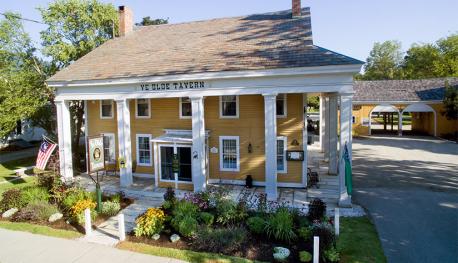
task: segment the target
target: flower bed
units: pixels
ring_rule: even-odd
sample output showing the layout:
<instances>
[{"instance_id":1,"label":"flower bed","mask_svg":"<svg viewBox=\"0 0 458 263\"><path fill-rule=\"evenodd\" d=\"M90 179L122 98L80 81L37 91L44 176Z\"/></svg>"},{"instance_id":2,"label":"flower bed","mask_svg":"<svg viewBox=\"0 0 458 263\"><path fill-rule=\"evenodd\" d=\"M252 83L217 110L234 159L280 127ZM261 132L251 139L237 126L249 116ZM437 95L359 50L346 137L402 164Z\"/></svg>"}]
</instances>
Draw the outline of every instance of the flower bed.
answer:
<instances>
[{"instance_id":1,"label":"flower bed","mask_svg":"<svg viewBox=\"0 0 458 263\"><path fill-rule=\"evenodd\" d=\"M164 196L165 202L161 208L150 208L136 219L137 224L133 232L129 234L128 241L148 244L156 246L222 254L263 261L298 262L309 259L313 249L313 236L320 236L321 262L338 262L340 253L336 250L336 243L333 222L325 216L326 206L320 199L314 200L310 204L308 214L304 214L301 209L291 209L286 204L267 201L265 194L260 194L254 199L250 199L244 194L238 203L231 200L228 192L222 187L214 187L204 192L187 194L182 200L175 198L173 189L169 188ZM179 241L171 240L172 235L180 235Z\"/></svg>"},{"instance_id":2,"label":"flower bed","mask_svg":"<svg viewBox=\"0 0 458 263\"><path fill-rule=\"evenodd\" d=\"M11 189L3 193L0 199L0 220L4 221L19 222L24 222L48 226L54 228L59 229L76 231L84 233L84 210L89 207L93 219L92 224L97 225L114 215L122 209L132 203L132 200L123 197L119 194L111 196L102 196L102 213L98 214L96 211L96 193L88 192L74 184L67 185L62 183L59 177L51 174L44 174L38 176L36 184L25 188L17 189Z\"/></svg>"}]
</instances>

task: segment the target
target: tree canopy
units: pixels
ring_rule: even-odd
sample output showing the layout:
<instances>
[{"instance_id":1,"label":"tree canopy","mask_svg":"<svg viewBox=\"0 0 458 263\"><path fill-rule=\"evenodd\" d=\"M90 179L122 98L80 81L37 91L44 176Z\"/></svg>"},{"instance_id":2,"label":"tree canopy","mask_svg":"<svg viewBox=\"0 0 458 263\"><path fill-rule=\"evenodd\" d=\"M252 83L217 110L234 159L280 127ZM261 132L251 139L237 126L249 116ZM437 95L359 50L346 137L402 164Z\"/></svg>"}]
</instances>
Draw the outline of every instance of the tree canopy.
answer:
<instances>
[{"instance_id":1,"label":"tree canopy","mask_svg":"<svg viewBox=\"0 0 458 263\"><path fill-rule=\"evenodd\" d=\"M141 22L140 23L136 23L137 26L146 26L153 25L168 24L168 18L166 19L158 18L160 19L151 19L151 17L149 16L145 17L143 17Z\"/></svg>"},{"instance_id":2,"label":"tree canopy","mask_svg":"<svg viewBox=\"0 0 458 263\"><path fill-rule=\"evenodd\" d=\"M396 41L386 41L382 43L375 43L373 48L368 58L364 67L364 74L355 76L357 79L368 80L410 79L446 77L458 77L458 34L452 34L433 43L419 44L415 44L410 47L404 55L401 49L401 45Z\"/></svg>"},{"instance_id":3,"label":"tree canopy","mask_svg":"<svg viewBox=\"0 0 458 263\"><path fill-rule=\"evenodd\" d=\"M16 126L19 120L30 118L42 107L47 103L47 98L53 93L44 83L45 75L40 61L35 55L35 49L29 36L24 30L19 14L11 13L6 13L4 19L0 20L0 138L6 138Z\"/></svg>"}]
</instances>

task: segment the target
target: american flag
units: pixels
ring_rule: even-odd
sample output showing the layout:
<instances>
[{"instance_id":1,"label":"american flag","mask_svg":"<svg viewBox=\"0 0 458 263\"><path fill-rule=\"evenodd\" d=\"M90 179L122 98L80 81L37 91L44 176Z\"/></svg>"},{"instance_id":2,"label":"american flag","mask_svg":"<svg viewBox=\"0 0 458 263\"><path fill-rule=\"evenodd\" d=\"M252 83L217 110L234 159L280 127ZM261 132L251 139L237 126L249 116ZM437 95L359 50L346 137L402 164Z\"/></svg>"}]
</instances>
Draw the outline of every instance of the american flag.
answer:
<instances>
[{"instance_id":1,"label":"american flag","mask_svg":"<svg viewBox=\"0 0 458 263\"><path fill-rule=\"evenodd\" d=\"M43 170L44 170L49 159L52 153L56 147L57 145L50 142L45 139L44 139L39 149L39 150L36 162L36 168Z\"/></svg>"}]
</instances>

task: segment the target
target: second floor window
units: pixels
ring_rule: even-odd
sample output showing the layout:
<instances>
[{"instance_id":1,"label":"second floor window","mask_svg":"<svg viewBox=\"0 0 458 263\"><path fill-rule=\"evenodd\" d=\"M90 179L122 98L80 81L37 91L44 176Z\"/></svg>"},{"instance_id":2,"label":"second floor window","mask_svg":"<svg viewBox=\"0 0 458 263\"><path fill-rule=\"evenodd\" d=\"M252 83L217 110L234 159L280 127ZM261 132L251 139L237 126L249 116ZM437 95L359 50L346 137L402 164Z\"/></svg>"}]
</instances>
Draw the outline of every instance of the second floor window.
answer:
<instances>
[{"instance_id":1,"label":"second floor window","mask_svg":"<svg viewBox=\"0 0 458 263\"><path fill-rule=\"evenodd\" d=\"M136 102L136 117L139 118L149 118L150 116L150 99L137 99Z\"/></svg>"},{"instance_id":2,"label":"second floor window","mask_svg":"<svg viewBox=\"0 0 458 263\"><path fill-rule=\"evenodd\" d=\"M231 96L221 96L220 99L220 117L223 118L238 118L238 96L234 95L229 95Z\"/></svg>"},{"instance_id":3,"label":"second floor window","mask_svg":"<svg viewBox=\"0 0 458 263\"><path fill-rule=\"evenodd\" d=\"M187 97L181 97L180 100L180 106L179 104L180 110L180 118L191 118L192 116L191 100Z\"/></svg>"},{"instance_id":4,"label":"second floor window","mask_svg":"<svg viewBox=\"0 0 458 263\"><path fill-rule=\"evenodd\" d=\"M111 100L102 100L100 104L101 117L102 119L106 119L113 118L113 101Z\"/></svg>"}]
</instances>

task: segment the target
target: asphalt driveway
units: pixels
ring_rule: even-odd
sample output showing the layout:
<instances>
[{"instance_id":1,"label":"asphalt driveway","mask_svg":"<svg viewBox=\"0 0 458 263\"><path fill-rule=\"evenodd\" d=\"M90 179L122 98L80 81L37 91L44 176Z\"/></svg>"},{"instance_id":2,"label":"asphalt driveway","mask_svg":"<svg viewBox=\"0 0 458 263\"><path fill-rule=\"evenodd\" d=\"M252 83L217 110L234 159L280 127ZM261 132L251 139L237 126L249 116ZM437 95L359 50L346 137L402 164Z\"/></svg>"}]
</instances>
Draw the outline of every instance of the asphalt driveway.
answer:
<instances>
[{"instance_id":1,"label":"asphalt driveway","mask_svg":"<svg viewBox=\"0 0 458 263\"><path fill-rule=\"evenodd\" d=\"M388 262L458 262L458 144L427 137L393 137L375 137L353 140L353 155L354 189L353 200L367 209L377 228Z\"/></svg>"}]
</instances>

